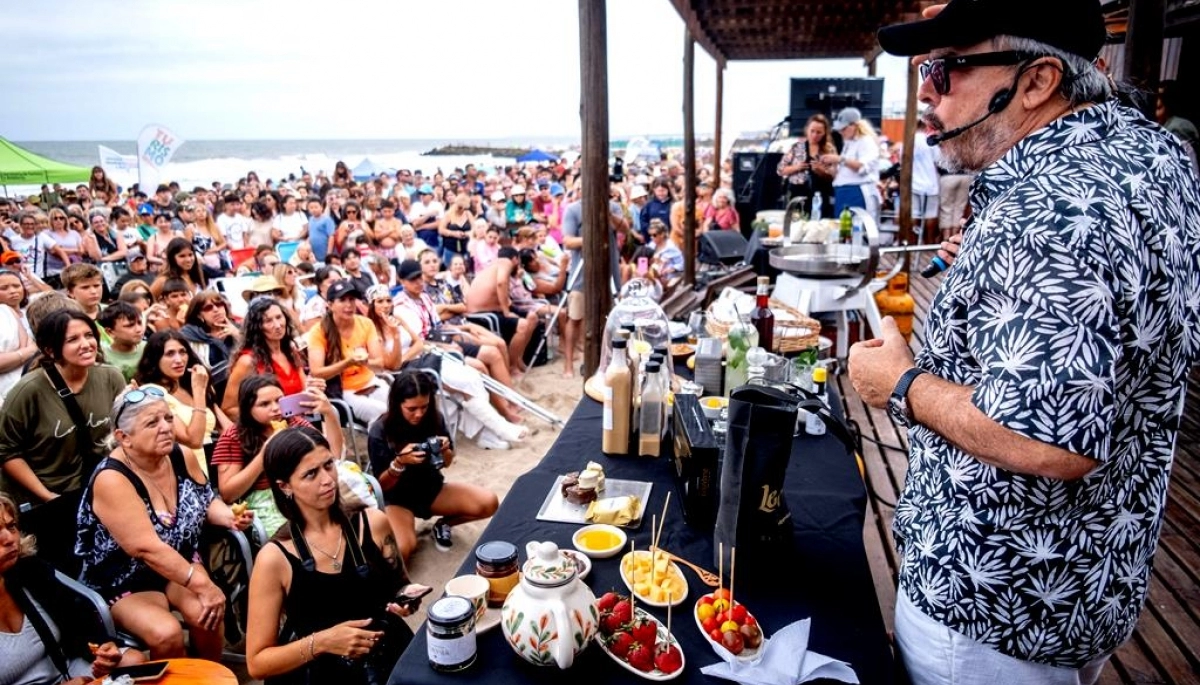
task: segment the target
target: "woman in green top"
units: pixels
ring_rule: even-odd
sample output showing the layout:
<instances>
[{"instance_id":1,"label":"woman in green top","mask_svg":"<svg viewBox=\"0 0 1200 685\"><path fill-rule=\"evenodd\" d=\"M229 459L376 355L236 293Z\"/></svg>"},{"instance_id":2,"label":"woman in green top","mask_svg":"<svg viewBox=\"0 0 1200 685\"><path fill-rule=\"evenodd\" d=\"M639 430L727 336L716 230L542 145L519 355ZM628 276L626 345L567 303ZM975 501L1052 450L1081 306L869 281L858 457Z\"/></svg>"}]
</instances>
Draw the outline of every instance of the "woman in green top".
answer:
<instances>
[{"instance_id":1,"label":"woman in green top","mask_svg":"<svg viewBox=\"0 0 1200 685\"><path fill-rule=\"evenodd\" d=\"M113 402L126 385L119 370L101 362L99 337L95 322L78 310L59 310L41 321L35 331L35 342L43 356L42 365L21 378L6 397L0 423L0 488L20 503L40 504L61 498L51 510L61 510L52 522L31 514L27 521L30 532L38 534L44 554L53 564L57 559L56 551L65 553L70 560L75 505L110 433L110 415ZM86 427L83 434L67 403L77 404ZM67 397L60 396L56 386L62 384ZM58 550L57 541L66 546Z\"/></svg>"}]
</instances>

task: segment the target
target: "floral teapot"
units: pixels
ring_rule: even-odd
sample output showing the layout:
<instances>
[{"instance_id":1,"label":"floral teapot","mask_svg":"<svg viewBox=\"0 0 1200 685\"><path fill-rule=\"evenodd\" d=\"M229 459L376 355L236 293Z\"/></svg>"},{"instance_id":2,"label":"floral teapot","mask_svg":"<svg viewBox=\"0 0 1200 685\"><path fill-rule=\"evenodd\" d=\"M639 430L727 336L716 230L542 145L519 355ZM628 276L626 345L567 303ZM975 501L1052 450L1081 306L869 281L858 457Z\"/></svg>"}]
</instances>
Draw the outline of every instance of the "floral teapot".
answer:
<instances>
[{"instance_id":1,"label":"floral teapot","mask_svg":"<svg viewBox=\"0 0 1200 685\"><path fill-rule=\"evenodd\" d=\"M502 630L509 644L519 656L536 665L556 665L562 669L570 668L576 655L584 650L597 631L598 621L594 593L578 578L575 563L552 542L528 542L527 547L527 560L523 567L520 583L508 596L502 608L501 621Z\"/></svg>"}]
</instances>

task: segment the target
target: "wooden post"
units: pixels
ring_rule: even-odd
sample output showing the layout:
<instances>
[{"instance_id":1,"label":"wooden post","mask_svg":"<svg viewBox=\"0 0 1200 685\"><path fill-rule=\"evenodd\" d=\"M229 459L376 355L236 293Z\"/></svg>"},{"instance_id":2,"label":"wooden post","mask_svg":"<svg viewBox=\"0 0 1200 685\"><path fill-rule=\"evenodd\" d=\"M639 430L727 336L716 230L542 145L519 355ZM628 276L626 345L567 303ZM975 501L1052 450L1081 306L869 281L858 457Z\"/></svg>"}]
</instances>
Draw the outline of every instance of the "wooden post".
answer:
<instances>
[{"instance_id":1,"label":"wooden post","mask_svg":"<svg viewBox=\"0 0 1200 685\"><path fill-rule=\"evenodd\" d=\"M1164 0L1130 0L1122 78L1143 91L1152 94L1157 93L1161 71L1162 52L1165 18ZM1156 98L1152 95L1143 102L1143 113L1153 121Z\"/></svg>"},{"instance_id":2,"label":"wooden post","mask_svg":"<svg viewBox=\"0 0 1200 685\"><path fill-rule=\"evenodd\" d=\"M912 177L918 103L917 98L919 79L918 67L910 62L908 71L905 127L900 179L900 200L897 219L899 224L901 241L910 244L914 243L912 208ZM906 254L905 261L906 272L910 269L912 261ZM921 231L925 227L922 218Z\"/></svg>"},{"instance_id":3,"label":"wooden post","mask_svg":"<svg viewBox=\"0 0 1200 685\"><path fill-rule=\"evenodd\" d=\"M582 188L583 286L585 295L584 334L584 378L591 376L599 366L605 320L612 306L611 285L610 243L613 239L609 219L609 136L607 76L606 0L579 0L579 12L581 88L582 162L581 174Z\"/></svg>"},{"instance_id":4,"label":"wooden post","mask_svg":"<svg viewBox=\"0 0 1200 685\"><path fill-rule=\"evenodd\" d=\"M683 67L683 108L685 173L683 249L685 262L684 283L690 286L696 282L696 230L695 207L696 166L694 120L694 63L695 43L689 30L685 26L685 33Z\"/></svg>"},{"instance_id":5,"label":"wooden post","mask_svg":"<svg viewBox=\"0 0 1200 685\"><path fill-rule=\"evenodd\" d=\"M875 77L877 74L877 58L872 58L867 61L867 72L868 77Z\"/></svg>"},{"instance_id":6,"label":"wooden post","mask_svg":"<svg viewBox=\"0 0 1200 685\"><path fill-rule=\"evenodd\" d=\"M721 157L722 149L723 103L723 74L725 66L723 60L717 59L716 64L716 103L715 124L713 144L713 162L714 168L712 182L712 187L714 192L721 187L721 179L723 158Z\"/></svg>"}]
</instances>

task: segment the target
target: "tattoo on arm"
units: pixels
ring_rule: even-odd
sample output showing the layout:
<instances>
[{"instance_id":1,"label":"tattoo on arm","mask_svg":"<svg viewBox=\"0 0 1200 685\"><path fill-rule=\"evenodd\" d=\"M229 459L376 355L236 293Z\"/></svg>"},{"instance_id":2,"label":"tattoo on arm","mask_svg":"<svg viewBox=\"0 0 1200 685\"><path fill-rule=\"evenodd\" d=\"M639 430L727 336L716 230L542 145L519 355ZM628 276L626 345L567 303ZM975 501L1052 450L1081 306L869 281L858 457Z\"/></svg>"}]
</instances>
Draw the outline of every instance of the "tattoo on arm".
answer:
<instances>
[{"instance_id":1,"label":"tattoo on arm","mask_svg":"<svg viewBox=\"0 0 1200 685\"><path fill-rule=\"evenodd\" d=\"M404 570L403 563L394 534L389 531L384 538L381 550L385 561L391 566L393 570Z\"/></svg>"}]
</instances>

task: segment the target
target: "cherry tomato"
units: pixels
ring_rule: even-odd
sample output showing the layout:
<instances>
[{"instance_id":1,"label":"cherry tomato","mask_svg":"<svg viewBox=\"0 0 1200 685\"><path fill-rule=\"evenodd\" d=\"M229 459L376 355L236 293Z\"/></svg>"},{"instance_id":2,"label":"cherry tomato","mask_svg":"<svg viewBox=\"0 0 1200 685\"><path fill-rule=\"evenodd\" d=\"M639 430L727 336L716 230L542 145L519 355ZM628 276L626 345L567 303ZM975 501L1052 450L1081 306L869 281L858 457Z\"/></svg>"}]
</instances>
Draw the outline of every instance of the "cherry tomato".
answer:
<instances>
[{"instance_id":1,"label":"cherry tomato","mask_svg":"<svg viewBox=\"0 0 1200 685\"><path fill-rule=\"evenodd\" d=\"M726 588L720 588L712 593L714 599L722 599L729 600L730 596L731 596L729 590Z\"/></svg>"},{"instance_id":2,"label":"cherry tomato","mask_svg":"<svg viewBox=\"0 0 1200 685\"><path fill-rule=\"evenodd\" d=\"M708 618L715 616L716 612L711 604L701 604L697 609L697 615L700 620L703 621Z\"/></svg>"},{"instance_id":3,"label":"cherry tomato","mask_svg":"<svg viewBox=\"0 0 1200 685\"><path fill-rule=\"evenodd\" d=\"M757 625L757 621L753 615L747 614L745 622L745 625L755 626Z\"/></svg>"},{"instance_id":4,"label":"cherry tomato","mask_svg":"<svg viewBox=\"0 0 1200 685\"><path fill-rule=\"evenodd\" d=\"M729 609L729 601L724 598L719 598L714 600L712 606L719 612L723 612Z\"/></svg>"},{"instance_id":5,"label":"cherry tomato","mask_svg":"<svg viewBox=\"0 0 1200 685\"><path fill-rule=\"evenodd\" d=\"M710 595L705 595L701 597L700 602L702 604L708 605L712 605L714 598Z\"/></svg>"},{"instance_id":6,"label":"cherry tomato","mask_svg":"<svg viewBox=\"0 0 1200 685\"><path fill-rule=\"evenodd\" d=\"M747 611L743 605L737 605L730 610L730 620L738 623L739 625L745 623L747 615Z\"/></svg>"},{"instance_id":7,"label":"cherry tomato","mask_svg":"<svg viewBox=\"0 0 1200 685\"><path fill-rule=\"evenodd\" d=\"M708 635L711 640L718 643L722 643L723 639L723 635L720 630L715 629L710 631Z\"/></svg>"},{"instance_id":8,"label":"cherry tomato","mask_svg":"<svg viewBox=\"0 0 1200 685\"><path fill-rule=\"evenodd\" d=\"M706 633L710 633L717 629L720 625L720 624L714 615L710 617L702 620L701 625Z\"/></svg>"}]
</instances>

